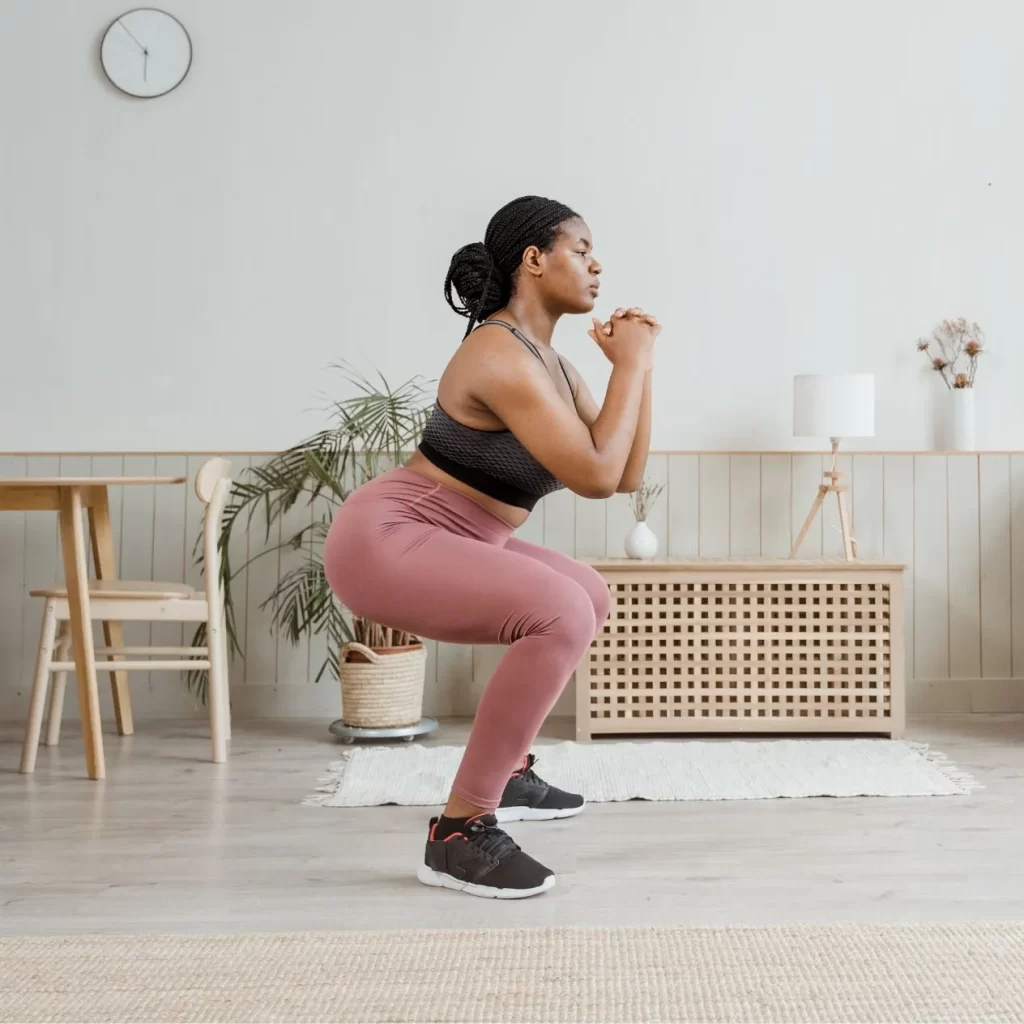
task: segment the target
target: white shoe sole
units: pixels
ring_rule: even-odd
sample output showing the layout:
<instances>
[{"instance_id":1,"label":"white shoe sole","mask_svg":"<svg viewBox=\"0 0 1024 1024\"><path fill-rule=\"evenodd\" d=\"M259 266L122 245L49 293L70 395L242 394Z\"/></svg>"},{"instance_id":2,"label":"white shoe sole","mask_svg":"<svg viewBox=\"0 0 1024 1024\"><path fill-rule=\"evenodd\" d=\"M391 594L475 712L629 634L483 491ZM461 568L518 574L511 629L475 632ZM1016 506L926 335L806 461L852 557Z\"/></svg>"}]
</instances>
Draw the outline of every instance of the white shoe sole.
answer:
<instances>
[{"instance_id":1,"label":"white shoe sole","mask_svg":"<svg viewBox=\"0 0 1024 1024\"><path fill-rule=\"evenodd\" d=\"M461 881L451 876L431 869L425 864L421 864L417 871L417 879L428 886L447 888L483 898L500 899L521 899L540 894L552 888L556 880L554 875L548 875L540 886L530 889L502 889Z\"/></svg>"},{"instance_id":2,"label":"white shoe sole","mask_svg":"<svg viewBox=\"0 0 1024 1024\"><path fill-rule=\"evenodd\" d=\"M577 815L583 811L586 803L576 808L554 809L540 809L523 806L517 807L499 807L493 812L498 822L531 821L553 820L569 818Z\"/></svg>"}]
</instances>

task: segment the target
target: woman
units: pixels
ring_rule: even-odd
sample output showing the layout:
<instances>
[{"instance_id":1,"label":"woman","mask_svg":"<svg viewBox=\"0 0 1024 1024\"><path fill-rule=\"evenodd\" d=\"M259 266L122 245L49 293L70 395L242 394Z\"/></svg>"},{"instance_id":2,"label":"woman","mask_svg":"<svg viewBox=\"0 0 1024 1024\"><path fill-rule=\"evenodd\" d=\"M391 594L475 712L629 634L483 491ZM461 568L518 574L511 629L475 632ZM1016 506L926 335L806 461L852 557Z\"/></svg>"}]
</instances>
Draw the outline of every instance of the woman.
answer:
<instances>
[{"instance_id":1,"label":"woman","mask_svg":"<svg viewBox=\"0 0 1024 1024\"><path fill-rule=\"evenodd\" d=\"M438 396L418 449L408 463L365 484L346 500L334 520L324 549L327 577L339 600L356 614L423 637L450 643L509 645L482 698L447 805L440 817L431 819L420 881L491 898L520 898L543 892L554 884L554 874L522 851L496 822L567 817L582 810L584 799L549 786L535 774L529 749L544 720L610 611L608 587L593 568L511 536L540 498L563 486L591 499L636 489L643 475L650 434L650 376L653 346L661 327L641 310L618 310L608 325L595 318L589 334L614 365L604 403L599 407L573 366L550 347L553 330L561 315L589 313L594 308L601 273L587 225L574 211L552 200L528 195L510 203L493 215L483 241L461 248L452 258L444 290L450 306L470 321L462 344L439 379Z\"/></svg>"}]
</instances>

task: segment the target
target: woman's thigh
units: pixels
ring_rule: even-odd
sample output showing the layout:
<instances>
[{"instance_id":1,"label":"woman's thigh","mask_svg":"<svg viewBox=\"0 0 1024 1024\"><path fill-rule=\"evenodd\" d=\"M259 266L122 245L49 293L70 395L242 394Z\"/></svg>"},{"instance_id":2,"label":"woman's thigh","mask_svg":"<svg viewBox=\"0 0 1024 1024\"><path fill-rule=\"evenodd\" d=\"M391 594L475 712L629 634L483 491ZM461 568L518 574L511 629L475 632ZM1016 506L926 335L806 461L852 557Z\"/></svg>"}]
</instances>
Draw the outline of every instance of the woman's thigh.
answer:
<instances>
[{"instance_id":1,"label":"woman's thigh","mask_svg":"<svg viewBox=\"0 0 1024 1024\"><path fill-rule=\"evenodd\" d=\"M436 641L465 644L508 644L571 611L577 615L584 595L596 603L581 574L578 579L519 549L519 544L496 545L457 535L431 524L409 523L381 530L367 507L364 521L357 508L350 509L344 527L324 547L326 577L339 600L356 615Z\"/></svg>"},{"instance_id":2,"label":"woman's thigh","mask_svg":"<svg viewBox=\"0 0 1024 1024\"><path fill-rule=\"evenodd\" d=\"M563 554L513 537L508 540L505 546L506 551L536 560L583 587L590 598L594 609L597 631L601 629L610 612L610 594L608 584L600 574L592 567Z\"/></svg>"}]
</instances>

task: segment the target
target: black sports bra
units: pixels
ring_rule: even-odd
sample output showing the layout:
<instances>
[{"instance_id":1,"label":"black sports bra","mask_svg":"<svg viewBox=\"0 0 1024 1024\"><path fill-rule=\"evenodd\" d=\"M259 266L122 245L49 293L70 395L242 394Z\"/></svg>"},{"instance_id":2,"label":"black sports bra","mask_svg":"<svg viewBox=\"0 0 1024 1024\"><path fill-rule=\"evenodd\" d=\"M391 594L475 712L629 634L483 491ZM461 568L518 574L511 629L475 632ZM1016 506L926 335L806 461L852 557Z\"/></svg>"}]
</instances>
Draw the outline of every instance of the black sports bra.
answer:
<instances>
[{"instance_id":1,"label":"black sports bra","mask_svg":"<svg viewBox=\"0 0 1024 1024\"><path fill-rule=\"evenodd\" d=\"M531 510L540 498L565 486L527 451L510 430L480 430L458 422L448 415L439 404L435 403L418 447L420 452L433 464L454 478L503 503ZM535 345L512 325L500 320L487 320L479 326L498 325L506 328L543 362L543 358ZM560 366L575 400L576 394L572 381L560 358Z\"/></svg>"}]
</instances>

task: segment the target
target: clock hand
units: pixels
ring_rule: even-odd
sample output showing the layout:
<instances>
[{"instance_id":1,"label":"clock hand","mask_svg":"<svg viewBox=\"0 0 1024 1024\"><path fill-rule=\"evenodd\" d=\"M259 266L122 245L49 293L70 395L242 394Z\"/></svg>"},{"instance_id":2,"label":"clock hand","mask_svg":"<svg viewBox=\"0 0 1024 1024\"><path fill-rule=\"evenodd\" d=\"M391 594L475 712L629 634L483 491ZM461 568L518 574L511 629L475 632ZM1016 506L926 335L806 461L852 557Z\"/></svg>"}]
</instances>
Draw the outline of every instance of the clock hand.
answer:
<instances>
[{"instance_id":1,"label":"clock hand","mask_svg":"<svg viewBox=\"0 0 1024 1024\"><path fill-rule=\"evenodd\" d=\"M145 54L149 51L139 41L129 29L124 25L122 21L118 20L117 23L130 37L143 52Z\"/></svg>"},{"instance_id":2,"label":"clock hand","mask_svg":"<svg viewBox=\"0 0 1024 1024\"><path fill-rule=\"evenodd\" d=\"M144 82L148 82L148 50L144 50Z\"/></svg>"}]
</instances>

